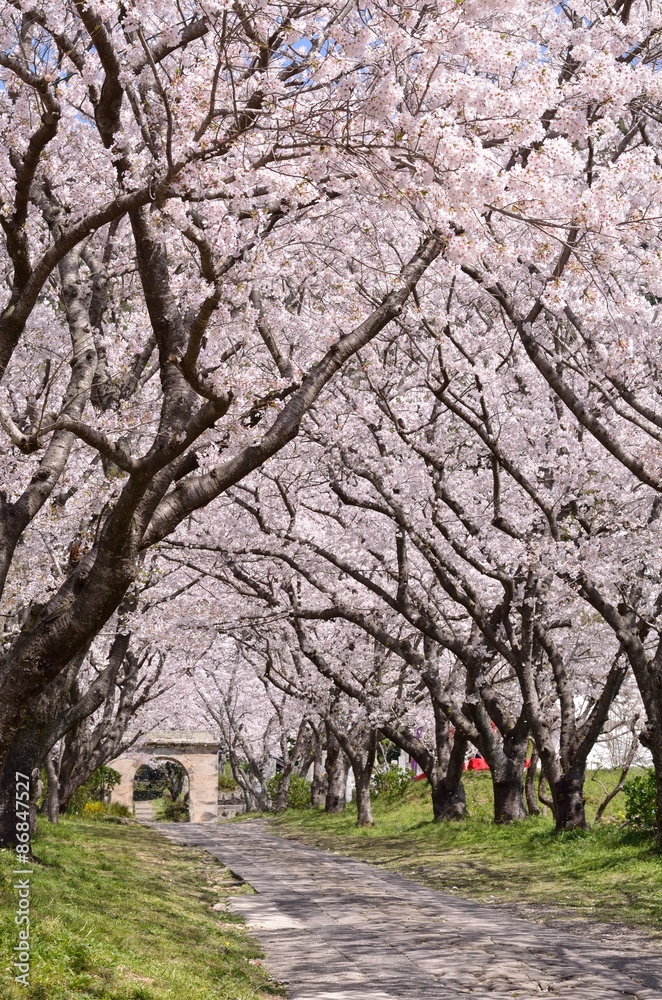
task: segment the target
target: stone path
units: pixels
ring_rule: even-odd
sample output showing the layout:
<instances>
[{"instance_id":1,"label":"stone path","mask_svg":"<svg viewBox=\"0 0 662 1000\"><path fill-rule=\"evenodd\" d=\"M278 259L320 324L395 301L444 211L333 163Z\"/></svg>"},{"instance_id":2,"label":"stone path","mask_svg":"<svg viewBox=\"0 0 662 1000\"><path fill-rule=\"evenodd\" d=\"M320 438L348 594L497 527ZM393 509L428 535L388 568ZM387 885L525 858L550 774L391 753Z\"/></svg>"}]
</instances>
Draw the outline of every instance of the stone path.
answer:
<instances>
[{"instance_id":1,"label":"stone path","mask_svg":"<svg viewBox=\"0 0 662 1000\"><path fill-rule=\"evenodd\" d=\"M148 822L154 819L154 808L152 802L148 800L143 801L136 801L134 804L134 813L137 820L141 822Z\"/></svg>"},{"instance_id":2,"label":"stone path","mask_svg":"<svg viewBox=\"0 0 662 1000\"><path fill-rule=\"evenodd\" d=\"M423 887L402 876L274 836L257 821L233 825L159 824L156 828L178 843L198 845L206 849L256 890L256 895L235 897L230 908L243 916L266 953L266 965L273 977L285 984L288 1000L455 1000L465 996L490 1000L537 1000L558 997L562 1000L612 1000L627 997L639 1000L662 1000L661 956L646 953L634 958L580 935L568 936L517 918L505 910L488 907Z\"/></svg>"}]
</instances>

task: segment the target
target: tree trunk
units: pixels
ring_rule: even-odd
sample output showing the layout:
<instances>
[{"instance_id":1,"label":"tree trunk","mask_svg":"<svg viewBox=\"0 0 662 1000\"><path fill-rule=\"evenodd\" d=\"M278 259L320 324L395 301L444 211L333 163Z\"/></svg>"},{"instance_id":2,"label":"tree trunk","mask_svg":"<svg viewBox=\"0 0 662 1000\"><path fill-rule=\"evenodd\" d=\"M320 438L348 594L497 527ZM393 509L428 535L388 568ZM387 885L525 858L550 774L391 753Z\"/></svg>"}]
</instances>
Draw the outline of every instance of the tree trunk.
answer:
<instances>
[{"instance_id":1,"label":"tree trunk","mask_svg":"<svg viewBox=\"0 0 662 1000\"><path fill-rule=\"evenodd\" d=\"M554 816L556 815L556 806L554 800L547 794L547 790L549 783L543 769L541 770L538 782L538 799L543 805L543 816L546 816L546 812L547 808L551 809Z\"/></svg>"},{"instance_id":2,"label":"tree trunk","mask_svg":"<svg viewBox=\"0 0 662 1000\"><path fill-rule=\"evenodd\" d=\"M338 813L344 811L346 804L346 787L349 762L333 734L329 732L327 739L327 751L326 768L328 785L325 800L325 811L329 813Z\"/></svg>"},{"instance_id":3,"label":"tree trunk","mask_svg":"<svg viewBox=\"0 0 662 1000\"><path fill-rule=\"evenodd\" d=\"M90 766L87 762L87 755L77 743L73 732L74 738L70 744L67 739L61 755L58 782L59 810L60 815L66 814L73 796L78 789L91 774ZM80 767L84 761L86 766Z\"/></svg>"},{"instance_id":4,"label":"tree trunk","mask_svg":"<svg viewBox=\"0 0 662 1000\"><path fill-rule=\"evenodd\" d=\"M607 794L600 804L596 812L595 820L595 824L600 823L607 808L612 801L622 790L630 770L631 764L626 764L622 769L618 781L612 790Z\"/></svg>"},{"instance_id":5,"label":"tree trunk","mask_svg":"<svg viewBox=\"0 0 662 1000\"><path fill-rule=\"evenodd\" d=\"M6 752L0 783L0 811L2 818L0 829L0 846L16 843L13 828L15 812L13 805L17 773L32 775L30 793L30 832L34 832L36 821L38 788L41 769L45 766L58 736L53 725L62 709L61 697L66 675L62 675L61 683L52 685L30 708L24 715L21 726L15 733L13 739Z\"/></svg>"},{"instance_id":6,"label":"tree trunk","mask_svg":"<svg viewBox=\"0 0 662 1000\"><path fill-rule=\"evenodd\" d=\"M327 788L326 787L326 780L323 771L323 749L321 741L318 741L315 750L315 754L313 764L313 773L311 785L311 807L318 808L324 807Z\"/></svg>"},{"instance_id":7,"label":"tree trunk","mask_svg":"<svg viewBox=\"0 0 662 1000\"><path fill-rule=\"evenodd\" d=\"M375 825L372 813L370 790L370 782L371 774L354 770L356 786L357 822L358 826L362 827Z\"/></svg>"},{"instance_id":8,"label":"tree trunk","mask_svg":"<svg viewBox=\"0 0 662 1000\"><path fill-rule=\"evenodd\" d=\"M447 777L431 783L432 789L432 800L434 821L451 821L464 819L467 814L466 798L464 786L462 782L449 781Z\"/></svg>"},{"instance_id":9,"label":"tree trunk","mask_svg":"<svg viewBox=\"0 0 662 1000\"><path fill-rule=\"evenodd\" d=\"M647 722L645 728L639 735L639 742L650 751L653 761L656 783L656 829L658 848L662 853L662 728L657 722L658 718L662 718L662 711L658 711L658 702L662 701L659 697L656 702L652 697L646 705L647 715ZM640 684L640 690L644 690ZM657 684L654 692L657 692Z\"/></svg>"},{"instance_id":10,"label":"tree trunk","mask_svg":"<svg viewBox=\"0 0 662 1000\"><path fill-rule=\"evenodd\" d=\"M232 775L243 793L245 805L248 812L256 811L263 812L267 811L269 807L269 801L266 786L266 780L263 773L254 759L249 757L248 762L249 766L246 772L242 766L242 762L232 746L228 742L227 749Z\"/></svg>"},{"instance_id":11,"label":"tree trunk","mask_svg":"<svg viewBox=\"0 0 662 1000\"><path fill-rule=\"evenodd\" d=\"M291 780L292 771L291 767L286 767L281 773L281 779L279 783L277 793L274 799L273 806L273 810L277 812L282 812L286 810L288 806L288 797Z\"/></svg>"},{"instance_id":12,"label":"tree trunk","mask_svg":"<svg viewBox=\"0 0 662 1000\"><path fill-rule=\"evenodd\" d=\"M662 760L654 760L656 780L656 829L658 845L658 849L662 852Z\"/></svg>"},{"instance_id":13,"label":"tree trunk","mask_svg":"<svg viewBox=\"0 0 662 1000\"><path fill-rule=\"evenodd\" d=\"M527 817L523 796L523 776L521 772L517 774L511 774L501 780L493 780L494 800L494 822L498 824L520 821Z\"/></svg>"},{"instance_id":14,"label":"tree trunk","mask_svg":"<svg viewBox=\"0 0 662 1000\"><path fill-rule=\"evenodd\" d=\"M535 783L537 771L538 757L537 751L534 749L532 752L529 765L527 769L525 784L525 795L527 810L530 815L540 815L540 809L536 792Z\"/></svg>"},{"instance_id":15,"label":"tree trunk","mask_svg":"<svg viewBox=\"0 0 662 1000\"><path fill-rule=\"evenodd\" d=\"M585 815L585 803L583 791L585 776L585 767L574 769L564 775L552 788L552 793L555 805L556 825L557 831L588 828Z\"/></svg>"},{"instance_id":16,"label":"tree trunk","mask_svg":"<svg viewBox=\"0 0 662 1000\"><path fill-rule=\"evenodd\" d=\"M59 779L56 768L50 753L46 755L47 790L46 813L50 822L54 824L58 824L60 811L59 804Z\"/></svg>"},{"instance_id":17,"label":"tree trunk","mask_svg":"<svg viewBox=\"0 0 662 1000\"><path fill-rule=\"evenodd\" d=\"M20 729L6 753L0 787L0 847L13 846L22 842L22 838L17 838L17 791L21 797L20 811L23 812L22 796L27 782L29 790L29 799L25 804L29 815L28 819L30 836L34 833L36 825L38 786L41 768L43 764L45 755L37 729L29 724Z\"/></svg>"},{"instance_id":18,"label":"tree trunk","mask_svg":"<svg viewBox=\"0 0 662 1000\"><path fill-rule=\"evenodd\" d=\"M438 754L441 764L427 775L431 785L432 793L433 816L435 821L454 821L463 819L467 816L466 796L462 778L468 741L456 731L446 762L441 751L441 743L438 738Z\"/></svg>"},{"instance_id":19,"label":"tree trunk","mask_svg":"<svg viewBox=\"0 0 662 1000\"><path fill-rule=\"evenodd\" d=\"M510 733L503 737L503 745L492 748L491 759L486 757L491 768L494 796L494 820L496 824L516 822L525 819L527 815L524 802L524 770L528 745L528 734L523 738L516 738Z\"/></svg>"},{"instance_id":20,"label":"tree trunk","mask_svg":"<svg viewBox=\"0 0 662 1000\"><path fill-rule=\"evenodd\" d=\"M77 788L81 786L73 781L69 781L65 779L60 781L58 794L59 800L59 814L62 815L66 814L73 796L77 789Z\"/></svg>"}]
</instances>

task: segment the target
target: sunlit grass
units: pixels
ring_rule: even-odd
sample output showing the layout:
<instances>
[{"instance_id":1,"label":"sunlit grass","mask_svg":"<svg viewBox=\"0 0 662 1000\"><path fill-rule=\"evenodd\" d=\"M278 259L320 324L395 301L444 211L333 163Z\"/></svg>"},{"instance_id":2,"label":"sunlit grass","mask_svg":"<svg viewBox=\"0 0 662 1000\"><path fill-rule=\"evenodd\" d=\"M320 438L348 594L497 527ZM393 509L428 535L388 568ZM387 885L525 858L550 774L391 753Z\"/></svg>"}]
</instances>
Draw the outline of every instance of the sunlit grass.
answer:
<instances>
[{"instance_id":1,"label":"sunlit grass","mask_svg":"<svg viewBox=\"0 0 662 1000\"><path fill-rule=\"evenodd\" d=\"M0 850L0 938L3 954L0 969L0 997L4 1000L83 1000L90 997L117 1000L252 1000L281 994L259 965L259 951L236 917L222 909L227 896L242 890L226 869L201 850L176 846L152 831L134 824L66 819L56 828L43 823L32 848L42 863L33 867L31 904L33 959L29 989L14 983L9 958L16 940L14 917L16 894L12 887L15 862L12 851Z\"/></svg>"}]
</instances>

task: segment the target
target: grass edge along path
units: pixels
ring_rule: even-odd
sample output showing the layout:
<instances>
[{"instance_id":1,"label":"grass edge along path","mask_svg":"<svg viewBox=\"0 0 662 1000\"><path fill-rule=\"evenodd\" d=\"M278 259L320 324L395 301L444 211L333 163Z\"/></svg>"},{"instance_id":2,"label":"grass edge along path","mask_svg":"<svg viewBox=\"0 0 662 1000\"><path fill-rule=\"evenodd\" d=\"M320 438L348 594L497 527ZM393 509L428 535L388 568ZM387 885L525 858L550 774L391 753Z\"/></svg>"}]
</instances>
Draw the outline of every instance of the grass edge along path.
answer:
<instances>
[{"instance_id":1,"label":"grass edge along path","mask_svg":"<svg viewBox=\"0 0 662 1000\"><path fill-rule=\"evenodd\" d=\"M32 866L30 908L32 958L29 987L16 984L11 963L17 932L14 918L17 904L15 856L8 850L0 850L0 1000L84 1000L92 997L108 1000L254 1000L283 995L282 990L270 980L260 962L261 951L247 933L241 920L225 910L228 896L252 890L238 883L228 870L201 849L177 846L152 830L130 822L65 819L55 828L42 821L32 849L42 864Z\"/></svg>"},{"instance_id":2,"label":"grass edge along path","mask_svg":"<svg viewBox=\"0 0 662 1000\"><path fill-rule=\"evenodd\" d=\"M491 791L489 775L477 773L466 775L467 796L473 817L458 823L433 823L425 782L415 783L403 800L386 806L374 801L375 827L359 829L356 825L356 808L350 804L344 814L330 815L317 810L290 810L269 821L273 833L401 873L427 887L490 904L506 904L520 915L534 919L587 920L647 929L662 941L662 859L650 834L628 831L617 818L588 830L555 835L551 817L533 817L512 826L496 826L489 820Z\"/></svg>"}]
</instances>

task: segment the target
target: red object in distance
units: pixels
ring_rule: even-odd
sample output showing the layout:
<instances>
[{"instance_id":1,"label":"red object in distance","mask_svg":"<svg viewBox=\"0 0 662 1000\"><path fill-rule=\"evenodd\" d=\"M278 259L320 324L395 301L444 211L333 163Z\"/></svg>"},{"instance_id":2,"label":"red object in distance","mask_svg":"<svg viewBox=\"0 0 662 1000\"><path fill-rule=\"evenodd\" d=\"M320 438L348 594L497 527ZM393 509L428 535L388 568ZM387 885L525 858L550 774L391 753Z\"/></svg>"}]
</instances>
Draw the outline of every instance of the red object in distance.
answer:
<instances>
[{"instance_id":1,"label":"red object in distance","mask_svg":"<svg viewBox=\"0 0 662 1000\"><path fill-rule=\"evenodd\" d=\"M467 770L472 771L480 771L489 770L489 766L484 758L478 756L470 759L467 765Z\"/></svg>"}]
</instances>

